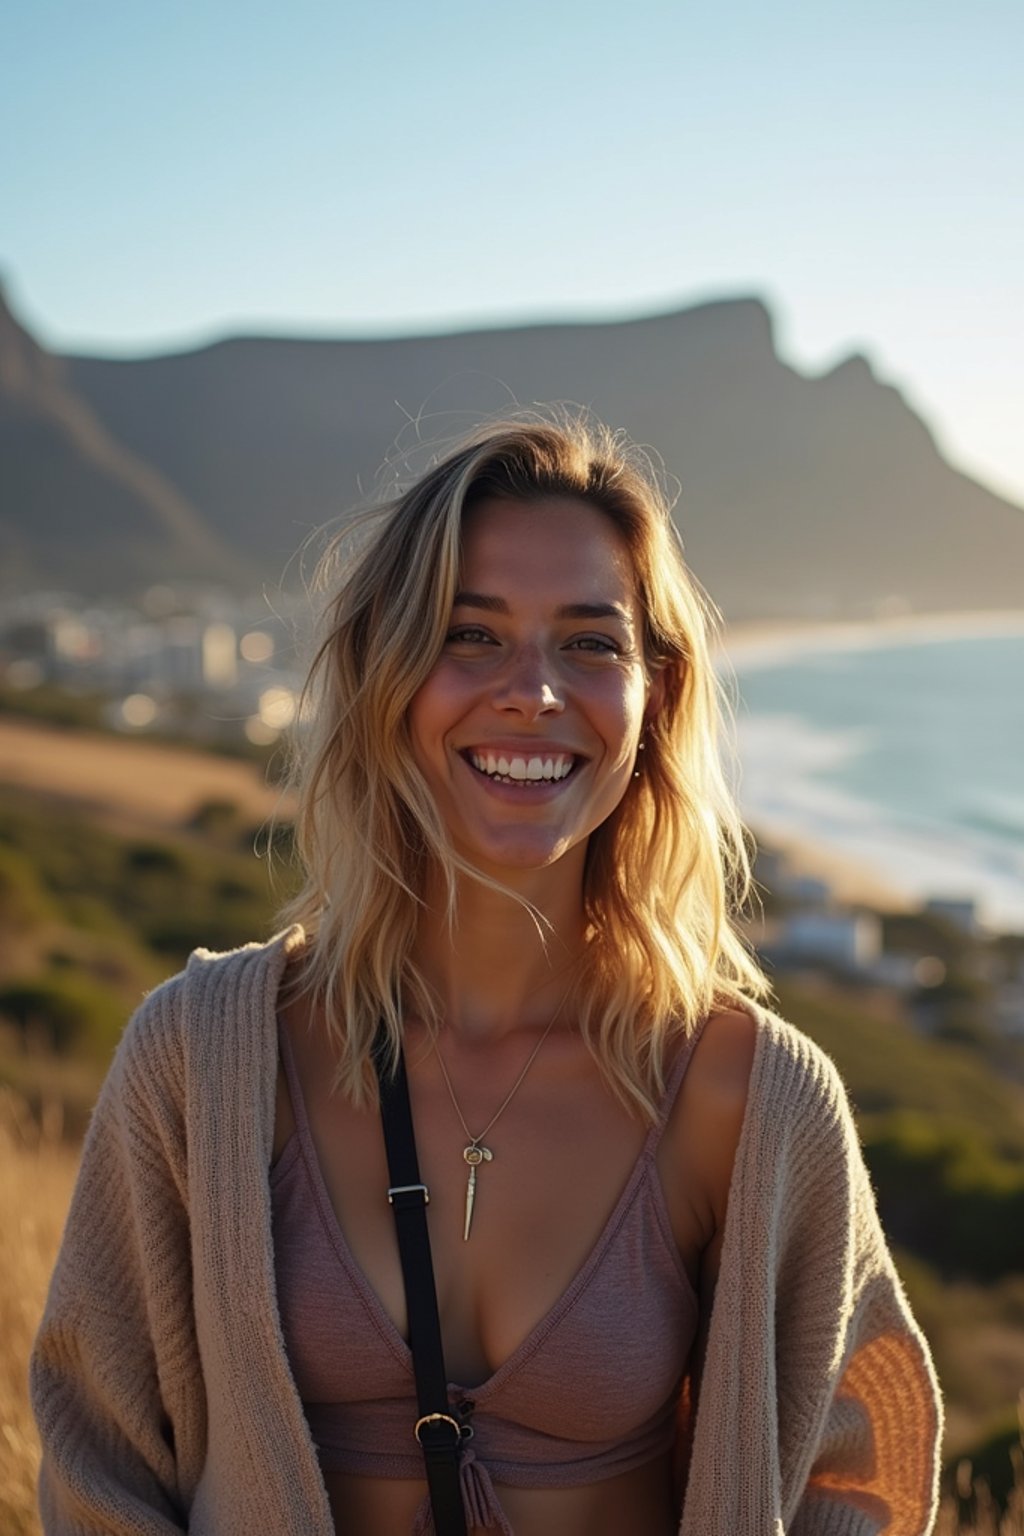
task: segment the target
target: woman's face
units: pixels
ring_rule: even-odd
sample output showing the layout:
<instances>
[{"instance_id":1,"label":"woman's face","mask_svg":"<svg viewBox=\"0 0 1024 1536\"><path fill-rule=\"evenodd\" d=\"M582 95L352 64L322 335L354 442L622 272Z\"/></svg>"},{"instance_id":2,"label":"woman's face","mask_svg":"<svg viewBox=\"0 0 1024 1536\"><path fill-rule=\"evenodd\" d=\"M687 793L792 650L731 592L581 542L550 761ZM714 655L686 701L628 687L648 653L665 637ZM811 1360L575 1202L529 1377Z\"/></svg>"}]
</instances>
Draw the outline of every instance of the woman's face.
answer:
<instances>
[{"instance_id":1,"label":"woman's face","mask_svg":"<svg viewBox=\"0 0 1024 1536\"><path fill-rule=\"evenodd\" d=\"M501 878L514 870L545 868L577 849L581 872L586 839L612 812L628 788L645 719L657 706L661 692L648 676L642 654L643 624L628 547L604 513L582 500L551 497L528 503L496 498L483 501L464 522L460 583L443 652L409 707L412 748L458 852L479 869Z\"/></svg>"}]
</instances>

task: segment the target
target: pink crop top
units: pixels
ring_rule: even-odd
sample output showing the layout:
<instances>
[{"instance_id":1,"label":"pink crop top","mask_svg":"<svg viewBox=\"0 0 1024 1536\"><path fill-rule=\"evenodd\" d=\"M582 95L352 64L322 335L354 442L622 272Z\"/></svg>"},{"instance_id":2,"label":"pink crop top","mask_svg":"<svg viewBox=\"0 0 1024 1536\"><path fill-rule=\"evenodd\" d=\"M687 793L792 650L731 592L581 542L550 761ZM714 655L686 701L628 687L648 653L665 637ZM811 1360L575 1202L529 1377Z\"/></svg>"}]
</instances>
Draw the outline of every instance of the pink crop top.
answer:
<instances>
[{"instance_id":1,"label":"pink crop top","mask_svg":"<svg viewBox=\"0 0 1024 1536\"><path fill-rule=\"evenodd\" d=\"M594 1248L564 1293L498 1370L477 1387L449 1383L450 1403L472 1403L473 1436L462 1455L461 1474L468 1527L492 1528L512 1536L493 1483L530 1488L579 1486L634 1469L662 1455L673 1445L675 1408L698 1322L698 1301L675 1244L654 1154L693 1052L697 1034L683 1046L670 1076L660 1114ZM297 1127L270 1173L278 1302L286 1350L323 1471L393 1478L423 1478L423 1462L411 1432L417 1413L409 1348L359 1268L335 1216L315 1152L287 1031L281 1028L281 1053ZM414 1525L414 1536L433 1531L428 1498L423 1500Z\"/></svg>"}]
</instances>

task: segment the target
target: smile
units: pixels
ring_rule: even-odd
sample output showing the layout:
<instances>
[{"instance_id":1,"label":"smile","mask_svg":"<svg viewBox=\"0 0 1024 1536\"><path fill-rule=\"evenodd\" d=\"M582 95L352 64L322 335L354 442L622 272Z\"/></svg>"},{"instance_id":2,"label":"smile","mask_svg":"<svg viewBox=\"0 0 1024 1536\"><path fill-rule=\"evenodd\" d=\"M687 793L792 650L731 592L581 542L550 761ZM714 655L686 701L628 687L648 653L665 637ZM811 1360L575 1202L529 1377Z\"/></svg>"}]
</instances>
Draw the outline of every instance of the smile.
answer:
<instances>
[{"instance_id":1,"label":"smile","mask_svg":"<svg viewBox=\"0 0 1024 1536\"><path fill-rule=\"evenodd\" d=\"M541 783L551 783L565 779L573 770L577 759L572 754L558 753L545 756L537 755L525 756L469 750L464 755L476 771L496 782L526 787Z\"/></svg>"}]
</instances>

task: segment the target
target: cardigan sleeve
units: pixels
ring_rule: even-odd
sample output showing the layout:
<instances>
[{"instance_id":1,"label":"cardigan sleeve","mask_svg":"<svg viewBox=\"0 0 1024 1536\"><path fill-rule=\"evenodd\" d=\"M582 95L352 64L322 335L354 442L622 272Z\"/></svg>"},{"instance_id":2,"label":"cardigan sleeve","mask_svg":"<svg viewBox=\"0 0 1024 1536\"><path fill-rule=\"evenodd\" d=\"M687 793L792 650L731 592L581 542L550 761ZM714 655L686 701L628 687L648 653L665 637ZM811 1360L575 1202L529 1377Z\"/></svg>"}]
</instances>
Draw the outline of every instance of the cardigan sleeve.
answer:
<instances>
[{"instance_id":1,"label":"cardigan sleeve","mask_svg":"<svg viewBox=\"0 0 1024 1536\"><path fill-rule=\"evenodd\" d=\"M941 1421L940 1401L928 1350L908 1306L885 1241L843 1083L830 1060L812 1049L784 1154L787 1187L777 1209L778 1256L775 1281L780 1467L796 1507L785 1528L793 1536L926 1536L934 1524Z\"/></svg>"},{"instance_id":2,"label":"cardigan sleeve","mask_svg":"<svg viewBox=\"0 0 1024 1536\"><path fill-rule=\"evenodd\" d=\"M741 1530L775 1536L928 1536L935 1518L941 1409L927 1348L908 1308L883 1237L843 1084L832 1062L802 1034L770 1014L762 1014L744 1121L731 1181L720 1270L712 1312L680 1530L681 1536L733 1536Z\"/></svg>"},{"instance_id":3,"label":"cardigan sleeve","mask_svg":"<svg viewBox=\"0 0 1024 1536\"><path fill-rule=\"evenodd\" d=\"M173 1088L181 1073L174 1060L173 981L149 998L129 1025L98 1101L83 1151L79 1175L30 1368L32 1399L41 1438L40 1511L46 1536L166 1536L187 1530L186 1504L204 1431L205 1406L194 1389L200 1378L192 1321L185 1148Z\"/></svg>"},{"instance_id":4,"label":"cardigan sleeve","mask_svg":"<svg viewBox=\"0 0 1024 1536\"><path fill-rule=\"evenodd\" d=\"M850 1227L846 1261L847 1318L838 1342L843 1353L829 1391L805 1487L789 1530L793 1536L927 1536L935 1523L941 1403L927 1346L911 1315L877 1218L874 1196L843 1097L843 1135L848 1147Z\"/></svg>"}]
</instances>

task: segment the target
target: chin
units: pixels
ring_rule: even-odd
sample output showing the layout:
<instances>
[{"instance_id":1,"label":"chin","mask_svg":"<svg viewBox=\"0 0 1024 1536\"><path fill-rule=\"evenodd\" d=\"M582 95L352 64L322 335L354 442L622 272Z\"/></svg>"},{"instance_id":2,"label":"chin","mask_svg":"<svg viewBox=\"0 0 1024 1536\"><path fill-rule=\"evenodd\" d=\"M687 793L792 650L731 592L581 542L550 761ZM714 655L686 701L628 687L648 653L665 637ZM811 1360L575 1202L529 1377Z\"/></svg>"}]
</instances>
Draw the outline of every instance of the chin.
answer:
<instances>
[{"instance_id":1,"label":"chin","mask_svg":"<svg viewBox=\"0 0 1024 1536\"><path fill-rule=\"evenodd\" d=\"M497 844L463 844L457 848L462 858L482 872L500 881L506 876L551 868L572 852L575 845L564 839L555 840L520 836Z\"/></svg>"}]
</instances>

